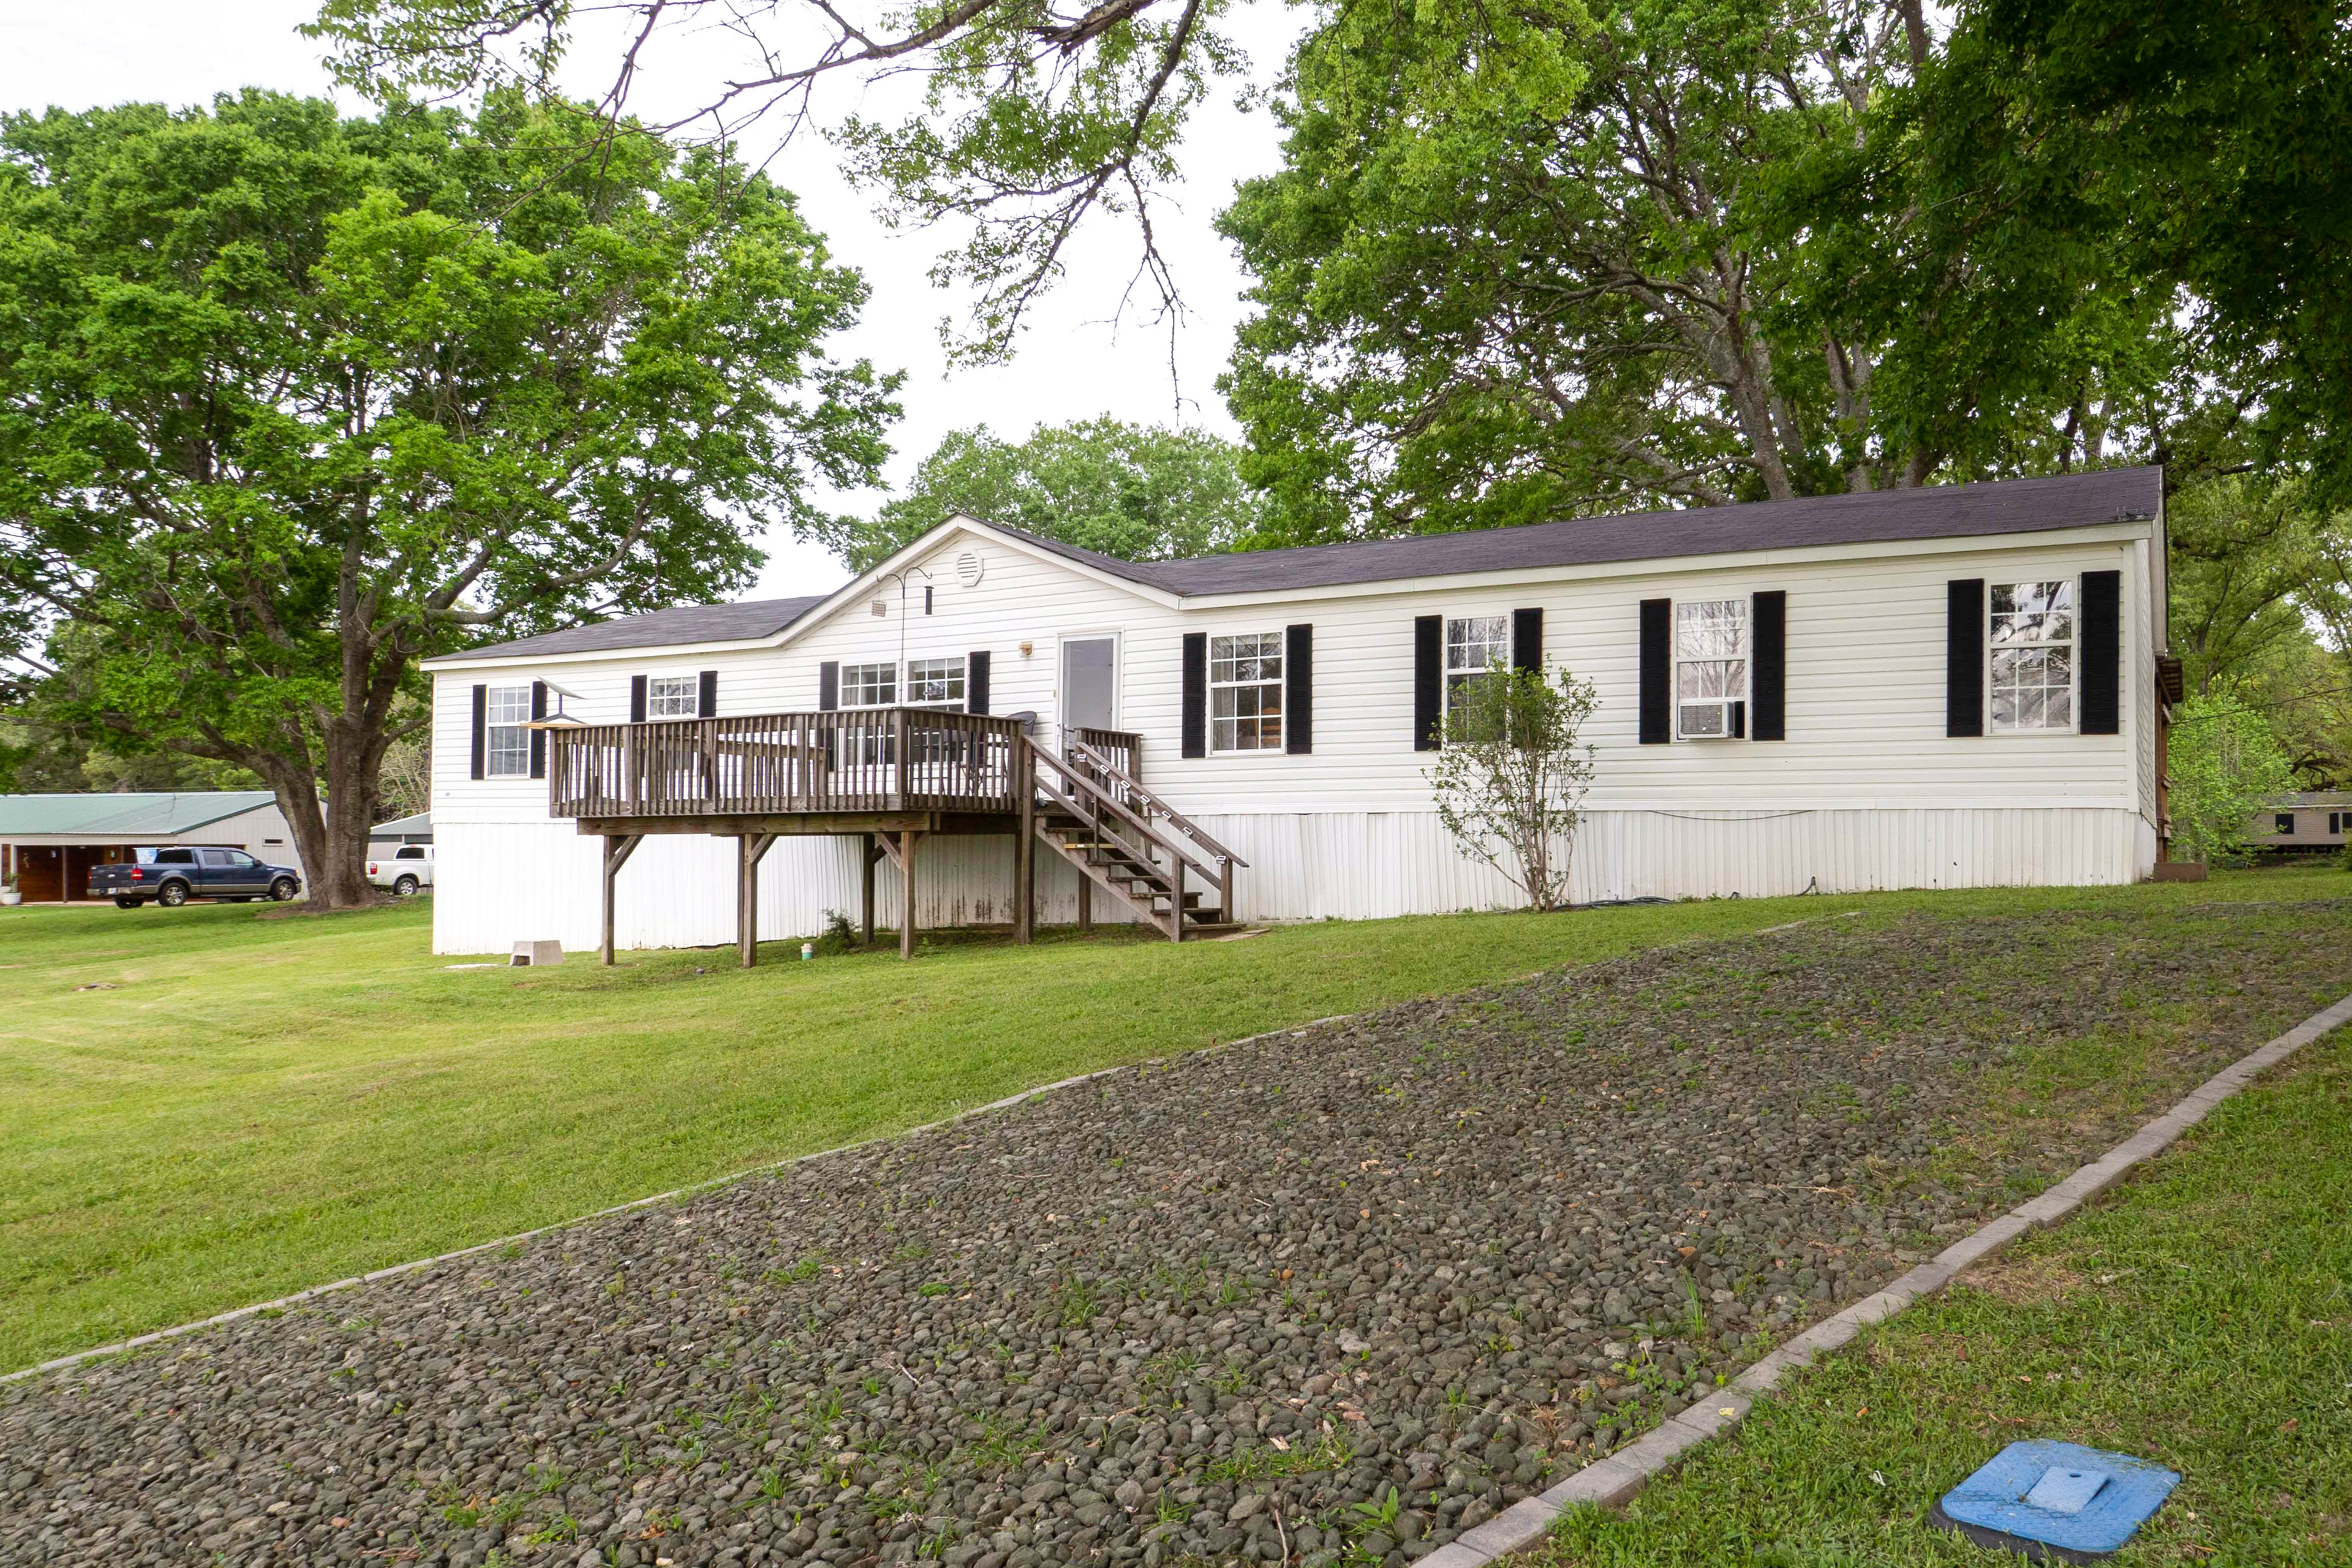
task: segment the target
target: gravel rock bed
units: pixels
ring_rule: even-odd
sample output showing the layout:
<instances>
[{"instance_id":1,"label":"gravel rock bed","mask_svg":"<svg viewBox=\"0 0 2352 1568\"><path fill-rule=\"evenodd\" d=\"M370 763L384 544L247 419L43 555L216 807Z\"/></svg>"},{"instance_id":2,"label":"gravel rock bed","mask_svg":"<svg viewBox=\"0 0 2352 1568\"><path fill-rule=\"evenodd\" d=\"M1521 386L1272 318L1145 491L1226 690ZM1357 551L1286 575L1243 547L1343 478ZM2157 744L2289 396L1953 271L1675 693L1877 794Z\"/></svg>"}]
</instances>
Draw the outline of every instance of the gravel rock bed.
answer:
<instances>
[{"instance_id":1,"label":"gravel rock bed","mask_svg":"<svg viewBox=\"0 0 2352 1568\"><path fill-rule=\"evenodd\" d=\"M1932 1180L1923 1167L1986 1103L1985 1071L2164 999L2179 1076L2195 1077L2306 1012L2312 985L2352 972L2345 908L2320 905L2294 930L2209 906L2166 922L2088 917L1909 921L1871 931L1829 919L1744 941L1665 951L1126 1070L927 1133L819 1159L659 1205L0 1392L0 1563L857 1564L939 1558L956 1568L1076 1563L1408 1563L1715 1387L1794 1325L1869 1291L2039 1181L2104 1149L2118 1128L2087 1124L2018 1167Z\"/></svg>"}]
</instances>

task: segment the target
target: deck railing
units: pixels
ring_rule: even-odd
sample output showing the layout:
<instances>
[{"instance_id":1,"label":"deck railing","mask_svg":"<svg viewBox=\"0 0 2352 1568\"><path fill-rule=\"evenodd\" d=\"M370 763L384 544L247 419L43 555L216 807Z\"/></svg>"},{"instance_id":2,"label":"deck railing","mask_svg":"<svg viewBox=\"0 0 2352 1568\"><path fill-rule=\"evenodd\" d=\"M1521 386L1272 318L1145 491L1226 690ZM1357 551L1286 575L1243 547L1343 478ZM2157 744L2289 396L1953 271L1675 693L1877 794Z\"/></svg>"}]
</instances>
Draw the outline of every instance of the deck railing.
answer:
<instances>
[{"instance_id":1,"label":"deck railing","mask_svg":"<svg viewBox=\"0 0 2352 1568\"><path fill-rule=\"evenodd\" d=\"M1066 732L1065 750L1075 758L1081 748L1088 749L1108 760L1111 765L1130 777L1139 778L1141 774L1141 738L1133 733L1095 727L1075 727Z\"/></svg>"},{"instance_id":2,"label":"deck railing","mask_svg":"<svg viewBox=\"0 0 2352 1568\"><path fill-rule=\"evenodd\" d=\"M551 814L562 817L696 816L846 812L938 811L1010 812L1017 810L1018 720L901 707L657 721L551 731L549 766Z\"/></svg>"}]
</instances>

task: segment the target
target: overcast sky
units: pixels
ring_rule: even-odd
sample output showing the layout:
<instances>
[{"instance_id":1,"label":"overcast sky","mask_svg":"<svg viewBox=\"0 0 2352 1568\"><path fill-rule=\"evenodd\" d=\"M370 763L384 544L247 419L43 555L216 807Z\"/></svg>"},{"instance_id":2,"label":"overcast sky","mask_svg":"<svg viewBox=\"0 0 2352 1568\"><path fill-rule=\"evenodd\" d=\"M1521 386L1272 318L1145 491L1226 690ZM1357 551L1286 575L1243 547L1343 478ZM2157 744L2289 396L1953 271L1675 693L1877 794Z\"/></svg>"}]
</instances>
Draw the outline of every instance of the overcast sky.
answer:
<instances>
[{"instance_id":1,"label":"overcast sky","mask_svg":"<svg viewBox=\"0 0 2352 1568\"><path fill-rule=\"evenodd\" d=\"M1277 166L1276 132L1266 115L1236 110L1234 84L1194 124L1184 153L1189 182L1156 226L1192 308L1175 342L1176 384L1171 387L1168 332L1143 315L1110 325L1135 259L1131 233L1115 218L1101 222L1072 256L1068 279L1038 313L1011 365L949 374L936 328L961 301L931 287L925 274L950 236L888 232L871 215L871 203L839 178L825 142L795 141L770 167L831 240L836 256L863 268L874 291L863 325L839 350L908 374L890 479L900 483L946 431L982 422L1003 433L1106 413L1138 421L1181 422L1232 435L1234 429L1213 387L1242 313L1243 276L1211 222L1237 181ZM248 84L299 92L331 93L319 48L293 30L316 11L309 0L0 0L0 106L16 110L154 100L184 106ZM697 104L711 76L734 59L721 38L678 37L650 55L634 101L651 114ZM752 597L827 591L846 576L829 554L789 538L769 539L770 564ZM1270 80L1306 16L1278 0L1255 0L1235 19L1262 81ZM593 97L609 82L609 58L583 47L570 85ZM879 494L828 497L829 510L869 512ZM855 91L845 87L819 104L831 116L856 106ZM773 136L745 136L746 154L763 158L775 151Z\"/></svg>"}]
</instances>

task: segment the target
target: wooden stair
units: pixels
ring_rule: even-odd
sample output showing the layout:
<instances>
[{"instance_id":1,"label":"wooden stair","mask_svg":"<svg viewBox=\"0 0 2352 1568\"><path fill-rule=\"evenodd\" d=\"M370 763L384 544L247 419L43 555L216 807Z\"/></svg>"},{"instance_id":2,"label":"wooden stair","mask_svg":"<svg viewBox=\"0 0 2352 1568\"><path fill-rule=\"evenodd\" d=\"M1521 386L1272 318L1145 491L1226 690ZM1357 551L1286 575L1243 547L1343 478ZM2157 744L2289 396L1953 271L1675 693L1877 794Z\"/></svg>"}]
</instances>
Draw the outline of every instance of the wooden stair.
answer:
<instances>
[{"instance_id":1,"label":"wooden stair","mask_svg":"<svg viewBox=\"0 0 2352 1568\"><path fill-rule=\"evenodd\" d=\"M1241 929L1229 907L1234 868L1245 865L1096 750L1080 742L1072 746L1075 763L1037 746L1037 834L1051 849L1173 942Z\"/></svg>"},{"instance_id":2,"label":"wooden stair","mask_svg":"<svg viewBox=\"0 0 2352 1568\"><path fill-rule=\"evenodd\" d=\"M1135 847L1116 839L1097 837L1090 826L1065 814L1040 814L1039 832L1045 844L1090 879L1173 940L1239 929L1216 904L1204 902L1203 892L1188 887L1181 897L1185 917L1180 935L1168 916L1174 896L1173 876Z\"/></svg>"}]
</instances>

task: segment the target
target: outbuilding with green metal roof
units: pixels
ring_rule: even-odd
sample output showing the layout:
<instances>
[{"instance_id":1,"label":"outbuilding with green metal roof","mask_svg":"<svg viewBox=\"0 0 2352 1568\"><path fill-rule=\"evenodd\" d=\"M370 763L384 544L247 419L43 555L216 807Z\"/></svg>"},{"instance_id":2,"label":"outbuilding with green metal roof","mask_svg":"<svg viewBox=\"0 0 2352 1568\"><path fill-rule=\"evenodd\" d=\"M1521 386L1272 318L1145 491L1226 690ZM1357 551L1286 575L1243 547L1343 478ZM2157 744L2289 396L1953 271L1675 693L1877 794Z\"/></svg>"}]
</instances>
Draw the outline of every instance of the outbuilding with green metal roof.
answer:
<instances>
[{"instance_id":1,"label":"outbuilding with green metal roof","mask_svg":"<svg viewBox=\"0 0 2352 1568\"><path fill-rule=\"evenodd\" d=\"M85 899L90 866L136 859L141 848L179 844L243 848L268 864L300 867L292 835L271 791L68 793L0 795L0 878L17 889L26 902L73 902Z\"/></svg>"}]
</instances>

